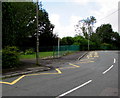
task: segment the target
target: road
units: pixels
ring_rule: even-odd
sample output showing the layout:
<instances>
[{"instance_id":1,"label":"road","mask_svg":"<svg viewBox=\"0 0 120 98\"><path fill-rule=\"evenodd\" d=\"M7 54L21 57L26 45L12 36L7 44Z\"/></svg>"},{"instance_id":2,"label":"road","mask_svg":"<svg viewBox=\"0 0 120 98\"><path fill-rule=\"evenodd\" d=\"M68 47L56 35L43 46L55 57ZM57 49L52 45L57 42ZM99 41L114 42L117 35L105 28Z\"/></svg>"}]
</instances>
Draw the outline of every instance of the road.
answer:
<instances>
[{"instance_id":1,"label":"road","mask_svg":"<svg viewBox=\"0 0 120 98\"><path fill-rule=\"evenodd\" d=\"M77 60L71 63L67 62L61 67L55 70L48 71L40 73L36 73L23 76L16 77L5 79L3 80L2 87L2 96L53 96L57 98L59 98L65 96L118 96L118 52L116 51L91 51L83 58L79 60L76 58Z\"/></svg>"}]
</instances>

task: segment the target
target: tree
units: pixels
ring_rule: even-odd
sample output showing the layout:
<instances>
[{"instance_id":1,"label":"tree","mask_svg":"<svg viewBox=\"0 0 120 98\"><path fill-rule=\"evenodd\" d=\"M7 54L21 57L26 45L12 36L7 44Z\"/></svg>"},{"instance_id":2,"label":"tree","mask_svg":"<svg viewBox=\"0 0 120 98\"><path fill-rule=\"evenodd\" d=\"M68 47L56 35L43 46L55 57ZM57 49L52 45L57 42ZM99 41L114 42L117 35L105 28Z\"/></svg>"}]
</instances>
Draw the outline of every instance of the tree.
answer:
<instances>
[{"instance_id":1,"label":"tree","mask_svg":"<svg viewBox=\"0 0 120 98\"><path fill-rule=\"evenodd\" d=\"M76 26L75 24L75 30L78 34L79 32L79 36L81 31L82 29L83 36L87 39L88 39L88 35L91 36L93 32L93 26L95 22L96 24L96 20L94 16L90 16L90 19L89 17L86 19L80 20Z\"/></svg>"},{"instance_id":2,"label":"tree","mask_svg":"<svg viewBox=\"0 0 120 98\"><path fill-rule=\"evenodd\" d=\"M74 41L72 37L63 37L61 40L61 44L64 45L71 45L75 42Z\"/></svg>"},{"instance_id":3,"label":"tree","mask_svg":"<svg viewBox=\"0 0 120 98\"><path fill-rule=\"evenodd\" d=\"M112 39L113 29L112 31L112 26L109 24L104 24L102 25L96 29L96 32L99 37L101 42L104 43L111 43Z\"/></svg>"},{"instance_id":4,"label":"tree","mask_svg":"<svg viewBox=\"0 0 120 98\"><path fill-rule=\"evenodd\" d=\"M29 25L28 27L28 23L29 24L34 20L35 12L36 7L34 3L30 2L3 2L2 5L2 9L3 15L2 19L3 23L2 25L3 39L3 47L8 45L12 46L13 45L17 45L17 46L23 42L21 41L25 39L24 38L28 36L30 32L29 31L30 28L34 29L33 26L34 25Z\"/></svg>"},{"instance_id":5,"label":"tree","mask_svg":"<svg viewBox=\"0 0 120 98\"><path fill-rule=\"evenodd\" d=\"M100 49L100 47L101 43L100 38L96 33L92 33L90 40L95 43L96 49Z\"/></svg>"},{"instance_id":6,"label":"tree","mask_svg":"<svg viewBox=\"0 0 120 98\"><path fill-rule=\"evenodd\" d=\"M83 38L85 37L80 36L76 36L75 38L74 36L74 43L72 44L77 45L87 45L87 39Z\"/></svg>"},{"instance_id":7,"label":"tree","mask_svg":"<svg viewBox=\"0 0 120 98\"><path fill-rule=\"evenodd\" d=\"M105 43L103 44L109 44L112 48L113 49L120 49L119 45L120 43L119 39L120 41L120 34L119 36L118 32L114 32L112 28L111 24L104 24L102 25L96 29L96 36L98 37L94 37L94 39L98 38L101 44Z\"/></svg>"},{"instance_id":8,"label":"tree","mask_svg":"<svg viewBox=\"0 0 120 98\"><path fill-rule=\"evenodd\" d=\"M116 49L120 49L120 36L118 32L113 32L112 37L112 44Z\"/></svg>"},{"instance_id":9,"label":"tree","mask_svg":"<svg viewBox=\"0 0 120 98\"><path fill-rule=\"evenodd\" d=\"M88 29L88 35L91 36L93 32L93 26L95 22L96 24L96 20L94 16L90 16L90 19L89 17L86 19L84 21Z\"/></svg>"},{"instance_id":10,"label":"tree","mask_svg":"<svg viewBox=\"0 0 120 98\"><path fill-rule=\"evenodd\" d=\"M36 4L32 2L3 2L2 10L3 14L3 19L2 17L3 22L2 26L3 38L3 47L8 46L17 46L21 48L22 47L36 47L36 34L37 30L36 21ZM38 13L39 19L38 17L39 21L38 25L39 27L39 31L40 45L52 45L56 43L57 36L54 34L53 33L54 25L50 23L49 19L48 14L45 9L43 9L41 8L41 4L39 4L39 15Z\"/></svg>"}]
</instances>

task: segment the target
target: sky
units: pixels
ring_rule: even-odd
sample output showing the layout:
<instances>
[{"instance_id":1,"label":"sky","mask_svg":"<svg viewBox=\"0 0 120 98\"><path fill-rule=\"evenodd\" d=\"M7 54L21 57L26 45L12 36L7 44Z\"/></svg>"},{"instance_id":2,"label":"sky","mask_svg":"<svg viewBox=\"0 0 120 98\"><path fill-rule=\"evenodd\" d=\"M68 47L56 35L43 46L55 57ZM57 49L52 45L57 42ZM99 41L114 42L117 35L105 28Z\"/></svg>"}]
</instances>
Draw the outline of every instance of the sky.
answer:
<instances>
[{"instance_id":1,"label":"sky","mask_svg":"<svg viewBox=\"0 0 120 98\"><path fill-rule=\"evenodd\" d=\"M59 35L57 36L61 38L64 37L69 36L74 37L77 33L75 31L75 27L73 26L77 25L79 20L86 19L88 17L93 16L95 17L97 21L94 25L94 30L99 26L103 25L101 24L106 24L110 23L111 24L114 31L117 32L118 32L118 3L120 0L42 0L42 4L44 9L48 12L51 23L55 25L55 27L53 33Z\"/></svg>"}]
</instances>

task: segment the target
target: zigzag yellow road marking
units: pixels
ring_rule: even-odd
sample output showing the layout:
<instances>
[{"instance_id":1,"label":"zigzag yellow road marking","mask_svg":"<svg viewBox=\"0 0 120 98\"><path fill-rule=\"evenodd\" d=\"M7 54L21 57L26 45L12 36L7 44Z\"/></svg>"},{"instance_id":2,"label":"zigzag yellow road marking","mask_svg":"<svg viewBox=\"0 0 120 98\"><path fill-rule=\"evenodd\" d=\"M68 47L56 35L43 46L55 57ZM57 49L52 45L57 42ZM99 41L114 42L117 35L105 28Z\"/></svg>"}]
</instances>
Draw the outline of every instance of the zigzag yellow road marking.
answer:
<instances>
[{"instance_id":1,"label":"zigzag yellow road marking","mask_svg":"<svg viewBox=\"0 0 120 98\"><path fill-rule=\"evenodd\" d=\"M0 83L12 85L16 83L24 77L26 76L24 75L22 75L22 76L12 82L4 82L0 81Z\"/></svg>"},{"instance_id":2,"label":"zigzag yellow road marking","mask_svg":"<svg viewBox=\"0 0 120 98\"><path fill-rule=\"evenodd\" d=\"M43 73L33 74L23 75L21 76L17 79L12 82L4 82L0 81L0 83L5 84L12 85L16 83L26 76L40 75L53 74L62 74L61 70L59 69L66 69L70 68L74 68L78 67L76 68L80 67L80 66L70 63L68 64L75 67L70 67L58 68L54 69L58 72L56 73ZM93 59L95 58L89 58L92 57L92 52L89 56L88 54L87 57L89 59L79 60L81 61ZM93 62L95 61L89 61L85 62L80 62L75 64L83 63L86 63ZM96 51L94 57L99 57Z\"/></svg>"},{"instance_id":3,"label":"zigzag yellow road marking","mask_svg":"<svg viewBox=\"0 0 120 98\"><path fill-rule=\"evenodd\" d=\"M56 69L57 73L43 73L33 74L29 74L25 76L27 76L40 75L53 74L61 74L62 72L58 69L56 67L55 71Z\"/></svg>"},{"instance_id":4,"label":"zigzag yellow road marking","mask_svg":"<svg viewBox=\"0 0 120 98\"><path fill-rule=\"evenodd\" d=\"M62 72L58 69L54 69L58 72L56 73L46 73L34 74L23 75L21 76L17 79L12 82L4 82L0 81L0 83L11 85L15 84L16 83L22 79L23 77L28 76L36 75L49 74L61 74Z\"/></svg>"},{"instance_id":5,"label":"zigzag yellow road marking","mask_svg":"<svg viewBox=\"0 0 120 98\"><path fill-rule=\"evenodd\" d=\"M23 75L21 76L17 79L12 82L4 82L0 81L0 83L5 84L12 85L16 83L26 76L41 75L52 74L62 74L61 70L59 69L64 69L66 68L61 68L57 69L59 68L54 69L58 72L56 73L43 73L33 74ZM73 67L65 67L68 68L72 68L81 67L74 64L69 63L69 65L75 66Z\"/></svg>"}]
</instances>

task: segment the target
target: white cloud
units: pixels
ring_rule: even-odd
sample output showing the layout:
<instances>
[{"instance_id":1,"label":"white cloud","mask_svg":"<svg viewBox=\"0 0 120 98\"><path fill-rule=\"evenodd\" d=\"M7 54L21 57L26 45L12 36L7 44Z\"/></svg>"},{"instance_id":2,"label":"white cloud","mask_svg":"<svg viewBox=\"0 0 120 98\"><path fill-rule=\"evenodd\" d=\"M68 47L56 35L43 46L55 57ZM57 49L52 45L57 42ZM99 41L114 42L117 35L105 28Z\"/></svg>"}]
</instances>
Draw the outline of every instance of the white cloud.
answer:
<instances>
[{"instance_id":1,"label":"white cloud","mask_svg":"<svg viewBox=\"0 0 120 98\"><path fill-rule=\"evenodd\" d=\"M101 9L98 11L91 11L91 14L95 16L97 19L96 27L102 25L100 24L105 24L110 23L112 26L114 31L118 31L118 12L115 12L116 11L118 10L118 1L120 0L103 0L105 1L101 0L97 0L97 4L98 2L101 6ZM113 13L114 11L115 13Z\"/></svg>"},{"instance_id":2,"label":"white cloud","mask_svg":"<svg viewBox=\"0 0 120 98\"><path fill-rule=\"evenodd\" d=\"M72 1L74 2L78 2L80 5L81 3L83 4L87 4L89 2L94 2L98 3L101 7L100 10L96 10L96 8L93 12L93 10L89 11L91 12L91 15L95 16L97 20L97 22L95 26L97 27L101 25L101 24L105 24L109 23L112 24L113 29L114 31L118 31L118 12L114 13L115 14L109 15L112 13L118 9L118 1L120 0L103 0L105 1L101 0L80 0L81 1L83 1L79 3L79 1L79 0L70 0L72 3ZM76 25L80 19L84 19L79 16L71 15L69 19L68 17L69 21L69 24L65 26L63 26L62 22L60 22L65 20L62 20L60 14L55 14L55 13L53 14L48 14L50 15L50 19L51 23L55 25L54 33L56 33L60 36L58 37L73 36L75 35L75 29L74 25ZM111 16L107 17L106 16L110 15ZM85 18L88 17L87 15ZM102 19L103 18L105 19Z\"/></svg>"},{"instance_id":3,"label":"white cloud","mask_svg":"<svg viewBox=\"0 0 120 98\"><path fill-rule=\"evenodd\" d=\"M97 27L101 25L101 24L105 24L110 23L112 26L114 31L118 31L118 12L115 13L111 15L110 14L116 11L117 9L118 11L118 4L119 0L71 0L69 1L74 2L81 5L81 4L85 4L84 5L90 2L93 3L91 2L95 2L101 6L100 10L95 10L97 11L93 10L95 11L91 11L91 15L95 16L97 19L98 20L95 26ZM110 17L105 17L108 16Z\"/></svg>"},{"instance_id":4,"label":"white cloud","mask_svg":"<svg viewBox=\"0 0 120 98\"><path fill-rule=\"evenodd\" d=\"M50 16L50 20L52 24L55 24L55 27L53 33L58 34L58 36L62 38L62 37L69 36L75 36L76 33L75 32L74 24L75 26L80 19L83 19L78 16L72 16L69 18L69 22L70 24L66 26L63 26L60 21L60 15L56 14L51 14Z\"/></svg>"}]
</instances>

